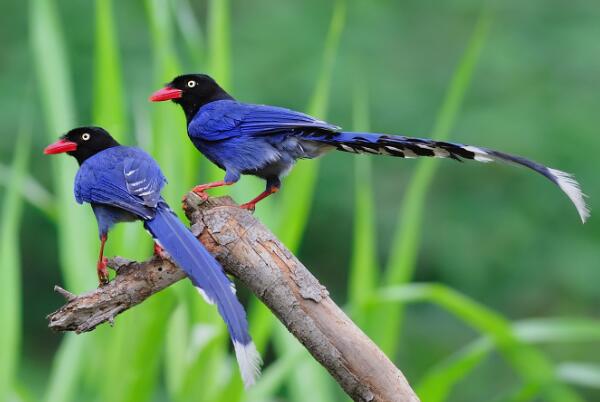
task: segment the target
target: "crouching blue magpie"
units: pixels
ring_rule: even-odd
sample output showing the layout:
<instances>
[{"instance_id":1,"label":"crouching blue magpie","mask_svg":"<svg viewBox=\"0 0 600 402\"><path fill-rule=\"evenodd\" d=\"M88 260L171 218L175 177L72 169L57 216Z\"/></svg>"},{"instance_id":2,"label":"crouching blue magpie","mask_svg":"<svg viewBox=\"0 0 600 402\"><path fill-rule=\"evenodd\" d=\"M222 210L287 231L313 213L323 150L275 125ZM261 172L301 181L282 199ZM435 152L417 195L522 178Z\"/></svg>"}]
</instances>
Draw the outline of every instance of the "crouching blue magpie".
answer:
<instances>
[{"instance_id":1,"label":"crouching blue magpie","mask_svg":"<svg viewBox=\"0 0 600 402\"><path fill-rule=\"evenodd\" d=\"M254 209L256 203L280 189L282 177L291 170L297 160L303 158L315 158L331 150L360 154L365 153L405 158L428 157L449 158L457 160L470 159L481 162L500 161L527 167L543 175L559 187L573 202L583 223L590 215L579 185L570 174L544 166L531 160L486 148L422 138L373 133L347 132L336 126L299 112L279 107L238 102L207 75L201 74L180 75L151 96L150 100L155 102L171 100L181 106L187 119L188 135L198 150L225 172L224 180L196 186L193 191L205 198L204 191L210 188L231 185L238 181L241 174L255 175L266 180L266 190L242 207Z\"/></svg>"},{"instance_id":2,"label":"crouching blue magpie","mask_svg":"<svg viewBox=\"0 0 600 402\"><path fill-rule=\"evenodd\" d=\"M245 386L250 386L256 381L260 370L260 357L250 336L245 311L235 294L235 287L225 274L222 267L176 216L161 196L161 190L167 182L159 167L152 157L140 149L122 146L104 129L97 127L80 127L72 130L44 150L45 154L67 153L75 158L80 166L75 178L74 191L77 203L90 203L96 218L101 242L97 271L101 285L109 282L103 253L109 230L115 223L140 220L159 246L164 249L179 267L184 270L194 285L209 303L215 304L229 331Z\"/></svg>"}]
</instances>

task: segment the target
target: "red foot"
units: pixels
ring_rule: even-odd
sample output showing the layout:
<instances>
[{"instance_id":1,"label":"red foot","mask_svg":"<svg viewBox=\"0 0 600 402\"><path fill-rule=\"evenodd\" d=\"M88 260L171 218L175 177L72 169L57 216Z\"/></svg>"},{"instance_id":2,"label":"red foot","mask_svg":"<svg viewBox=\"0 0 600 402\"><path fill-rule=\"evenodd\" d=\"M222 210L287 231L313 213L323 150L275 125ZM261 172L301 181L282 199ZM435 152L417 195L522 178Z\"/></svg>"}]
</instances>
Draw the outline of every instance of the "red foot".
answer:
<instances>
[{"instance_id":1,"label":"red foot","mask_svg":"<svg viewBox=\"0 0 600 402\"><path fill-rule=\"evenodd\" d=\"M97 271L99 282L99 286L103 286L109 283L109 277L107 269L107 259L106 257L102 257L102 259L98 262L97 267Z\"/></svg>"},{"instance_id":2,"label":"red foot","mask_svg":"<svg viewBox=\"0 0 600 402\"><path fill-rule=\"evenodd\" d=\"M199 185L201 186L197 186L192 189L192 192L199 196L203 201L206 201L207 200L209 196L205 192L207 189L206 185Z\"/></svg>"},{"instance_id":3,"label":"red foot","mask_svg":"<svg viewBox=\"0 0 600 402\"><path fill-rule=\"evenodd\" d=\"M159 257L163 259L167 259L168 256L162 247L156 243L154 243L154 246L153 251L154 255Z\"/></svg>"},{"instance_id":4,"label":"red foot","mask_svg":"<svg viewBox=\"0 0 600 402\"><path fill-rule=\"evenodd\" d=\"M224 186L228 186L234 184L231 182L226 182L222 180L222 181L213 182L200 185L194 187L191 191L198 195L201 199L205 201L208 199L208 195L204 192L207 190L213 188Z\"/></svg>"},{"instance_id":5,"label":"red foot","mask_svg":"<svg viewBox=\"0 0 600 402\"><path fill-rule=\"evenodd\" d=\"M241 205L240 206L241 208L246 209L253 212L254 210L255 212L256 202L248 202Z\"/></svg>"}]
</instances>

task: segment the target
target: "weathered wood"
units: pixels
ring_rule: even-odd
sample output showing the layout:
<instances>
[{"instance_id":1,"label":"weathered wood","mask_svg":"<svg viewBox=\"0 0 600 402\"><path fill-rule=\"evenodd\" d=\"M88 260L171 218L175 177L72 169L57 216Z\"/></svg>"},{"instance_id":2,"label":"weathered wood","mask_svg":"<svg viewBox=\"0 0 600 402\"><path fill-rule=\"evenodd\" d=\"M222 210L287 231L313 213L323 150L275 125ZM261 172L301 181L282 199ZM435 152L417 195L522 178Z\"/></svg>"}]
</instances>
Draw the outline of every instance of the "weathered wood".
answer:
<instances>
[{"instance_id":1,"label":"weathered wood","mask_svg":"<svg viewBox=\"0 0 600 402\"><path fill-rule=\"evenodd\" d=\"M226 270L251 290L277 317L287 328L330 373L350 397L357 401L419 401L403 375L373 342L357 327L331 299L326 289L270 231L248 212L240 208L228 197L212 198L205 201L190 193L186 199L186 214L192 223L192 231L223 265ZM155 257L149 261L138 263L113 259L110 263L118 268L118 274L110 284L74 298L66 292L67 304L49 316L50 327L57 330L83 332L91 330L103 322L112 322L116 315L141 302L154 293L185 277L184 273L168 261Z\"/></svg>"}]
</instances>

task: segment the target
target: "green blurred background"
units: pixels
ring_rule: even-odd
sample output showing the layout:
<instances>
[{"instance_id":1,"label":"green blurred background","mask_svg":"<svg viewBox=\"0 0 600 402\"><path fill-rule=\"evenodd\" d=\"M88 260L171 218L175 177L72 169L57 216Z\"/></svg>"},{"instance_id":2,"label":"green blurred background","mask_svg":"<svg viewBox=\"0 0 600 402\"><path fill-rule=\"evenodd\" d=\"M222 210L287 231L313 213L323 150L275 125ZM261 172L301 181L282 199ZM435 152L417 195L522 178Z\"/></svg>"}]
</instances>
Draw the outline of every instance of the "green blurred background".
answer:
<instances>
[{"instance_id":1,"label":"green blurred background","mask_svg":"<svg viewBox=\"0 0 600 402\"><path fill-rule=\"evenodd\" d=\"M597 170L600 78L600 4L592 1L404 1L177 0L117 1L32 0L4 2L0 22L0 116L2 136L0 151L0 401L229 401L347 401L340 389L257 300L242 288L239 293L249 310L253 336L266 361L262 381L244 393L223 325L213 309L204 305L187 283L180 283L116 319L115 328L102 327L87 335L65 336L48 331L44 316L64 301L51 290L57 283L77 293L95 287L96 226L89 206L77 206L71 194L76 163L69 158L44 158L42 147L75 125L96 124L106 127L123 142L143 146L159 161L170 181L165 195L173 206L191 185L223 175L200 157L186 137L183 115L174 105L148 103L147 96L179 72L209 72L241 101L280 105L306 111L346 128L441 138L512 152L576 174L592 204L600 195ZM565 195L544 179L521 168L448 161L421 161L332 154L318 161L302 162L284 183L281 192L260 204L257 213L331 291L331 295L401 368L424 401L600 401L600 259L600 227L594 217L583 227ZM150 255L152 246L139 225L123 225L110 236L108 254L140 259ZM254 178L245 178L229 192L239 201L246 201L264 186Z\"/></svg>"}]
</instances>

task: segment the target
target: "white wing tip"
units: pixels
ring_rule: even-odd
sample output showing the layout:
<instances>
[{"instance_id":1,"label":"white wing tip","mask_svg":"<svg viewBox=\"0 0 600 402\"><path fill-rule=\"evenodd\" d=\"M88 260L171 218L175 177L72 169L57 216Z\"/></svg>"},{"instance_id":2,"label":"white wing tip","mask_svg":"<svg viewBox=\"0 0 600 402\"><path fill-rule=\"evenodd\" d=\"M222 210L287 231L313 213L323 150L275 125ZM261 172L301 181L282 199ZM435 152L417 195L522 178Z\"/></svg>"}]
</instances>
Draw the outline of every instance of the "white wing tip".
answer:
<instances>
[{"instance_id":1,"label":"white wing tip","mask_svg":"<svg viewBox=\"0 0 600 402\"><path fill-rule=\"evenodd\" d=\"M262 360L253 342L251 341L247 344L243 344L237 341L233 341L236 357L240 370L243 382L246 389L253 385L256 381L260 374L260 367L262 363Z\"/></svg>"},{"instance_id":2,"label":"white wing tip","mask_svg":"<svg viewBox=\"0 0 600 402\"><path fill-rule=\"evenodd\" d=\"M585 223L590 216L590 211L585 201L586 195L582 192L579 184L571 174L556 169L548 168L548 170L555 179L557 184L570 199L575 206L580 216L582 223Z\"/></svg>"},{"instance_id":3,"label":"white wing tip","mask_svg":"<svg viewBox=\"0 0 600 402\"><path fill-rule=\"evenodd\" d=\"M198 286L195 286L196 289L203 298L208 304L215 304L215 301L208 296L205 291Z\"/></svg>"}]
</instances>

